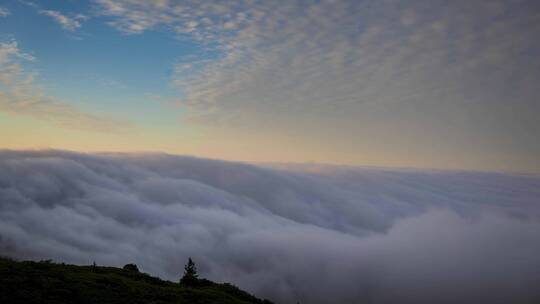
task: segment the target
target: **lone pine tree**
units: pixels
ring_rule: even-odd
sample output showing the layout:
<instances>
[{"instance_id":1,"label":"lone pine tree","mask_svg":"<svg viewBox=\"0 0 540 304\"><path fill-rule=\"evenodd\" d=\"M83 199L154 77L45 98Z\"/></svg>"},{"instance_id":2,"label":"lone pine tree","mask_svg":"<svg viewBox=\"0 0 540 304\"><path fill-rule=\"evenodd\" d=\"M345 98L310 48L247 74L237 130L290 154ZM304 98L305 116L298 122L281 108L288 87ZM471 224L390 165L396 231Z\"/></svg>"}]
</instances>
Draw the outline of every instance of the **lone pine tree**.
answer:
<instances>
[{"instance_id":1,"label":"lone pine tree","mask_svg":"<svg viewBox=\"0 0 540 304\"><path fill-rule=\"evenodd\" d=\"M191 258L191 256L188 260L188 262L185 266L184 270L184 274L180 281L180 284L186 286L195 286L199 282L198 277L197 270L195 264Z\"/></svg>"}]
</instances>

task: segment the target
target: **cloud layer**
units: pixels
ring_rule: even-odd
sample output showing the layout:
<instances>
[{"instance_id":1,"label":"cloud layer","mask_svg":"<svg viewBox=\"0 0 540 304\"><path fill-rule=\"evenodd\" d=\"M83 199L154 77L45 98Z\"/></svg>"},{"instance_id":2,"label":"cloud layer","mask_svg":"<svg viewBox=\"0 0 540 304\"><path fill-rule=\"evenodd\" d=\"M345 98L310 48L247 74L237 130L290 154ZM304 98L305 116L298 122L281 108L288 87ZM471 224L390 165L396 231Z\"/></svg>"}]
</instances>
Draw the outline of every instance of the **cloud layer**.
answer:
<instances>
[{"instance_id":1,"label":"cloud layer","mask_svg":"<svg viewBox=\"0 0 540 304\"><path fill-rule=\"evenodd\" d=\"M232 134L253 134L279 137L282 133L301 139L304 152L321 140L336 147L330 160L348 163L380 163L379 151L392 151L386 158L396 158L403 164L412 159L438 167L455 168L466 162L469 167L509 170L540 170L535 157L540 153L540 146L535 138L540 129L537 117L540 110L537 100L540 69L534 54L540 53L540 18L537 1L518 0L506 1L395 1L308 1L183 1L95 0L98 12L110 18L109 24L120 31L135 34L158 29L167 29L182 37L192 37L217 50L219 55L182 59L176 64L173 80L182 93L177 104L188 113L186 121L200 127L232 130ZM409 152L409 158L399 159ZM379 142L372 138L386 138ZM429 145L433 151L422 148Z\"/></svg>"},{"instance_id":2,"label":"cloud layer","mask_svg":"<svg viewBox=\"0 0 540 304\"><path fill-rule=\"evenodd\" d=\"M230 281L259 295L286 303L418 303L537 303L540 297L537 287L540 283L540 177L490 173L397 170L370 168L296 166L278 170L237 163L155 154L81 154L58 151L1 151L0 156L0 253L20 258L48 259L87 264L95 260L99 264L120 266L129 262L136 262L142 270L173 280L177 279L188 256L194 256L203 276L220 281Z\"/></svg>"}]
</instances>

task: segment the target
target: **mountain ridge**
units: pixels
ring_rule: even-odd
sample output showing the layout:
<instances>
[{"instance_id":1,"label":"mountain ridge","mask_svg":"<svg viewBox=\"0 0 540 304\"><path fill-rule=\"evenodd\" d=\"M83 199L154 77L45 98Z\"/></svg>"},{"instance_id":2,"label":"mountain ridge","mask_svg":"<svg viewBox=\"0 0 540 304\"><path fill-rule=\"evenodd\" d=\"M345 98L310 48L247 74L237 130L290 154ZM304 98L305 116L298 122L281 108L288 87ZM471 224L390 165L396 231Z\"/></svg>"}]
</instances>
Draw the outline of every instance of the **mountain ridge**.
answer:
<instances>
[{"instance_id":1,"label":"mountain ridge","mask_svg":"<svg viewBox=\"0 0 540 304\"><path fill-rule=\"evenodd\" d=\"M135 265L129 263L123 268L93 265L83 266L60 263L55 263L49 260L41 261L18 261L8 258L0 257L0 303L8 304L13 303L45 303L56 304L79 303L100 303L104 304L125 303L184 304L274 304L270 300L260 299L248 293L229 283L217 283L204 279L199 279L195 285L188 286L160 279L138 271Z\"/></svg>"}]
</instances>

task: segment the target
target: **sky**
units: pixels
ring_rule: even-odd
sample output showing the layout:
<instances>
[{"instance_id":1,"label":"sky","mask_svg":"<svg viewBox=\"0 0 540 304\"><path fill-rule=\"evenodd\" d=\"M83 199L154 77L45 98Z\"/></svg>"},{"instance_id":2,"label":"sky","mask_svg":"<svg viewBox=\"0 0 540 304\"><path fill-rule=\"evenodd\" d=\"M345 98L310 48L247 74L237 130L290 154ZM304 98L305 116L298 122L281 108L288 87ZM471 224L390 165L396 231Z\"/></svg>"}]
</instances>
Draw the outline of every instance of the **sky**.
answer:
<instances>
[{"instance_id":1,"label":"sky","mask_svg":"<svg viewBox=\"0 0 540 304\"><path fill-rule=\"evenodd\" d=\"M376 0L209 1L137 0L43 1L5 0L0 2L0 148L11 149L53 148L87 152L100 151L160 151L168 153L253 162L306 162L368 166L456 169L540 173L540 85L540 39L540 3L534 0L478 1Z\"/></svg>"}]
</instances>

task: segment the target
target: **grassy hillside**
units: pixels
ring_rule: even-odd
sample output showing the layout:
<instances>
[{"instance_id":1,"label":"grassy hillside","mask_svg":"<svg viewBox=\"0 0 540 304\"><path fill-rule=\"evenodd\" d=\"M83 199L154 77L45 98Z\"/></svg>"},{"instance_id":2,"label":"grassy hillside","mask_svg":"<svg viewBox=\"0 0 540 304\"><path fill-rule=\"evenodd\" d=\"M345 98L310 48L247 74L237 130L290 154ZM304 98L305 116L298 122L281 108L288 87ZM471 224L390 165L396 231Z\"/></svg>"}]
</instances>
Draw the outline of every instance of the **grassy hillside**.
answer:
<instances>
[{"instance_id":1,"label":"grassy hillside","mask_svg":"<svg viewBox=\"0 0 540 304\"><path fill-rule=\"evenodd\" d=\"M269 300L261 300L245 292L230 284L217 284L205 279L199 280L197 285L193 287L188 287L141 273L136 270L111 267L83 266L56 264L48 261L36 262L27 261L19 262L4 258L0 258L0 303L6 304L13 303L76 303L80 304L91 303L144 303L163 304L167 303L206 304L218 303L223 304L246 304L250 303L271 304Z\"/></svg>"}]
</instances>

